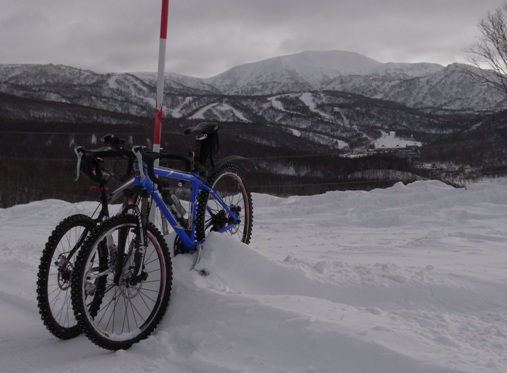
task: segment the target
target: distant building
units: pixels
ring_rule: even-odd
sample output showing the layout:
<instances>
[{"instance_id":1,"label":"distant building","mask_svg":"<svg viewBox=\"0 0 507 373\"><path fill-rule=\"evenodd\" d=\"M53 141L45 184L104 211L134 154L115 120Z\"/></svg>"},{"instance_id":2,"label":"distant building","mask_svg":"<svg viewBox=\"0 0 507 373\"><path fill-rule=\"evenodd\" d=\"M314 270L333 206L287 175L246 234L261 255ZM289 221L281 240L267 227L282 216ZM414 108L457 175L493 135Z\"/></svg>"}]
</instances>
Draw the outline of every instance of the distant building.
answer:
<instances>
[{"instance_id":1,"label":"distant building","mask_svg":"<svg viewBox=\"0 0 507 373\"><path fill-rule=\"evenodd\" d=\"M414 141L408 141L396 138L396 134L393 130L389 134L383 133L382 138L371 144L368 150L368 154L392 154L398 156L398 157L416 161L420 159L420 147L421 143Z\"/></svg>"}]
</instances>

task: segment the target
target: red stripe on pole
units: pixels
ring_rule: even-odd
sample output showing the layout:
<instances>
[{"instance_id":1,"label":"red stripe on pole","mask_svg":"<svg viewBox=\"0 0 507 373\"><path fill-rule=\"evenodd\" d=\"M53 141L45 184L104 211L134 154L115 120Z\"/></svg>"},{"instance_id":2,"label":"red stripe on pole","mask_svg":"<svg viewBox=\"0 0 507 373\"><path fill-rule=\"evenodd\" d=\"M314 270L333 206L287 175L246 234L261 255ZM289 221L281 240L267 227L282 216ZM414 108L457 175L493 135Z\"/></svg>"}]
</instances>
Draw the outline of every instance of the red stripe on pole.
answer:
<instances>
[{"instance_id":1,"label":"red stripe on pole","mask_svg":"<svg viewBox=\"0 0 507 373\"><path fill-rule=\"evenodd\" d=\"M156 108L155 114L154 129L154 134L153 143L156 144L160 145L161 141L161 136L162 118L163 114L162 110L162 106Z\"/></svg>"},{"instance_id":2,"label":"red stripe on pole","mask_svg":"<svg viewBox=\"0 0 507 373\"><path fill-rule=\"evenodd\" d=\"M161 29L160 36L162 39L166 39L167 37L168 22L168 18L169 0L162 0L161 24Z\"/></svg>"}]
</instances>

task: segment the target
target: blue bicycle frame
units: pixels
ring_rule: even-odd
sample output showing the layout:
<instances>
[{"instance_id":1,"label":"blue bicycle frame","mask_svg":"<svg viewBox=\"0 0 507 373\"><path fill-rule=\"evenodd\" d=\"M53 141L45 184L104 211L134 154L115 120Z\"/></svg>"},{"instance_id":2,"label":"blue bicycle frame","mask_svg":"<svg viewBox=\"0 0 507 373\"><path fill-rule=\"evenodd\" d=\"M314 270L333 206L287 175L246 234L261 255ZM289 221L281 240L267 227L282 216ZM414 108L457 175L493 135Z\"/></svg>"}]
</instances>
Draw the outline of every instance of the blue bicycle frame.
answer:
<instances>
[{"instance_id":1,"label":"blue bicycle frame","mask_svg":"<svg viewBox=\"0 0 507 373\"><path fill-rule=\"evenodd\" d=\"M175 218L163 200L158 190L156 183L151 180L146 171L146 163L143 163L144 167L142 172L138 172L134 179L134 186L141 187L147 191L168 222L175 231L187 250L192 251L196 251L199 246L203 244L204 238L196 243L196 228L195 224L197 212L197 199L200 192L203 191L208 192L215 200L226 212L231 218L232 222L216 232L222 233L227 231L235 225L239 217L237 212L231 210L220 197L205 181L200 178L198 173L193 173L185 172L163 167L154 167L154 172L157 176L191 183L191 211L188 212L189 216L189 228L182 227Z\"/></svg>"}]
</instances>

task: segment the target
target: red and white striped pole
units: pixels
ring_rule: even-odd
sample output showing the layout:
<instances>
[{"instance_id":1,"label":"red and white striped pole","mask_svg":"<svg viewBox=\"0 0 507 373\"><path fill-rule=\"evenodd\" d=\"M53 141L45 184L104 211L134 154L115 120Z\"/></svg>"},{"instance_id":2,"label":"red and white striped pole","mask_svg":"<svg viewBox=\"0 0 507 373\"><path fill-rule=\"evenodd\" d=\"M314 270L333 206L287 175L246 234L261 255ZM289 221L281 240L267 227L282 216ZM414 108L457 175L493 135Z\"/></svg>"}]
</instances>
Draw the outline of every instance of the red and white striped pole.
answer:
<instances>
[{"instance_id":1,"label":"red and white striped pole","mask_svg":"<svg viewBox=\"0 0 507 373\"><path fill-rule=\"evenodd\" d=\"M166 44L168 24L169 0L162 0L161 20L160 35L159 54L158 69L157 90L155 109L154 131L153 138L153 152L160 152L160 148L162 127L163 107L164 88L165 66Z\"/></svg>"}]
</instances>

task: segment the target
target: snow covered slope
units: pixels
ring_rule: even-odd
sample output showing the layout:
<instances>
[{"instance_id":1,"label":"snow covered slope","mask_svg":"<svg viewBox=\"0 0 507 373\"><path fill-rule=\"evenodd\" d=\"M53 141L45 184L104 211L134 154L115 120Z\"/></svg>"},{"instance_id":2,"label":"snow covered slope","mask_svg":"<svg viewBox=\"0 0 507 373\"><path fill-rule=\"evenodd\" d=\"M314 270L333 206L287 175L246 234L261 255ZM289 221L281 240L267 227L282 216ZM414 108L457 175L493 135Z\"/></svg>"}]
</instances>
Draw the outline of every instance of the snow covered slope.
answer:
<instances>
[{"instance_id":1,"label":"snow covered slope","mask_svg":"<svg viewBox=\"0 0 507 373\"><path fill-rule=\"evenodd\" d=\"M320 52L304 52L293 55L281 56L258 62L237 66L215 77L208 79L209 83L230 94L253 94L270 94L275 93L318 89L326 84L335 77L345 75L364 75L374 68L378 67L381 63L357 53L341 51L322 51Z\"/></svg>"},{"instance_id":2,"label":"snow covered slope","mask_svg":"<svg viewBox=\"0 0 507 373\"><path fill-rule=\"evenodd\" d=\"M207 278L190 269L193 257L181 255L174 259L174 286L169 310L155 334L127 351L108 353L96 347L83 337L68 341L55 340L44 328L37 312L35 286L38 262L44 243L58 221L72 213L91 212L96 203L86 202L74 204L55 200L40 201L0 210L0 331L0 371L7 373L50 372L54 373L121 372L226 373L230 372L351 373L504 373L507 369L507 259L505 247L507 239L507 178L468 185L468 189L456 189L435 181L419 182L406 186L399 184L386 190L334 192L308 197L279 198L254 194L255 223L251 246L244 246L217 234L210 236L201 264L211 272Z\"/></svg>"},{"instance_id":3,"label":"snow covered slope","mask_svg":"<svg viewBox=\"0 0 507 373\"><path fill-rule=\"evenodd\" d=\"M75 104L87 107L134 115L146 115L151 112L154 105L154 88L142 80L130 74L100 74L66 66L49 64L51 65L0 65L0 92L16 96L53 102L61 102Z\"/></svg>"},{"instance_id":4,"label":"snow covered slope","mask_svg":"<svg viewBox=\"0 0 507 373\"><path fill-rule=\"evenodd\" d=\"M411 70L428 73L417 76L412 76L404 70L394 70L398 72L393 75L393 69L384 70L382 74L367 76L346 76L338 77L325 88L325 89L349 92L369 97L379 98L400 103L409 107L425 109L430 107L433 112L439 109L450 110L474 111L485 110L500 110L506 107L506 99L503 93L484 84L480 84L472 78L472 73L477 74L476 68L462 64L451 64L444 68L434 70L432 65L428 70L422 69Z\"/></svg>"}]
</instances>

